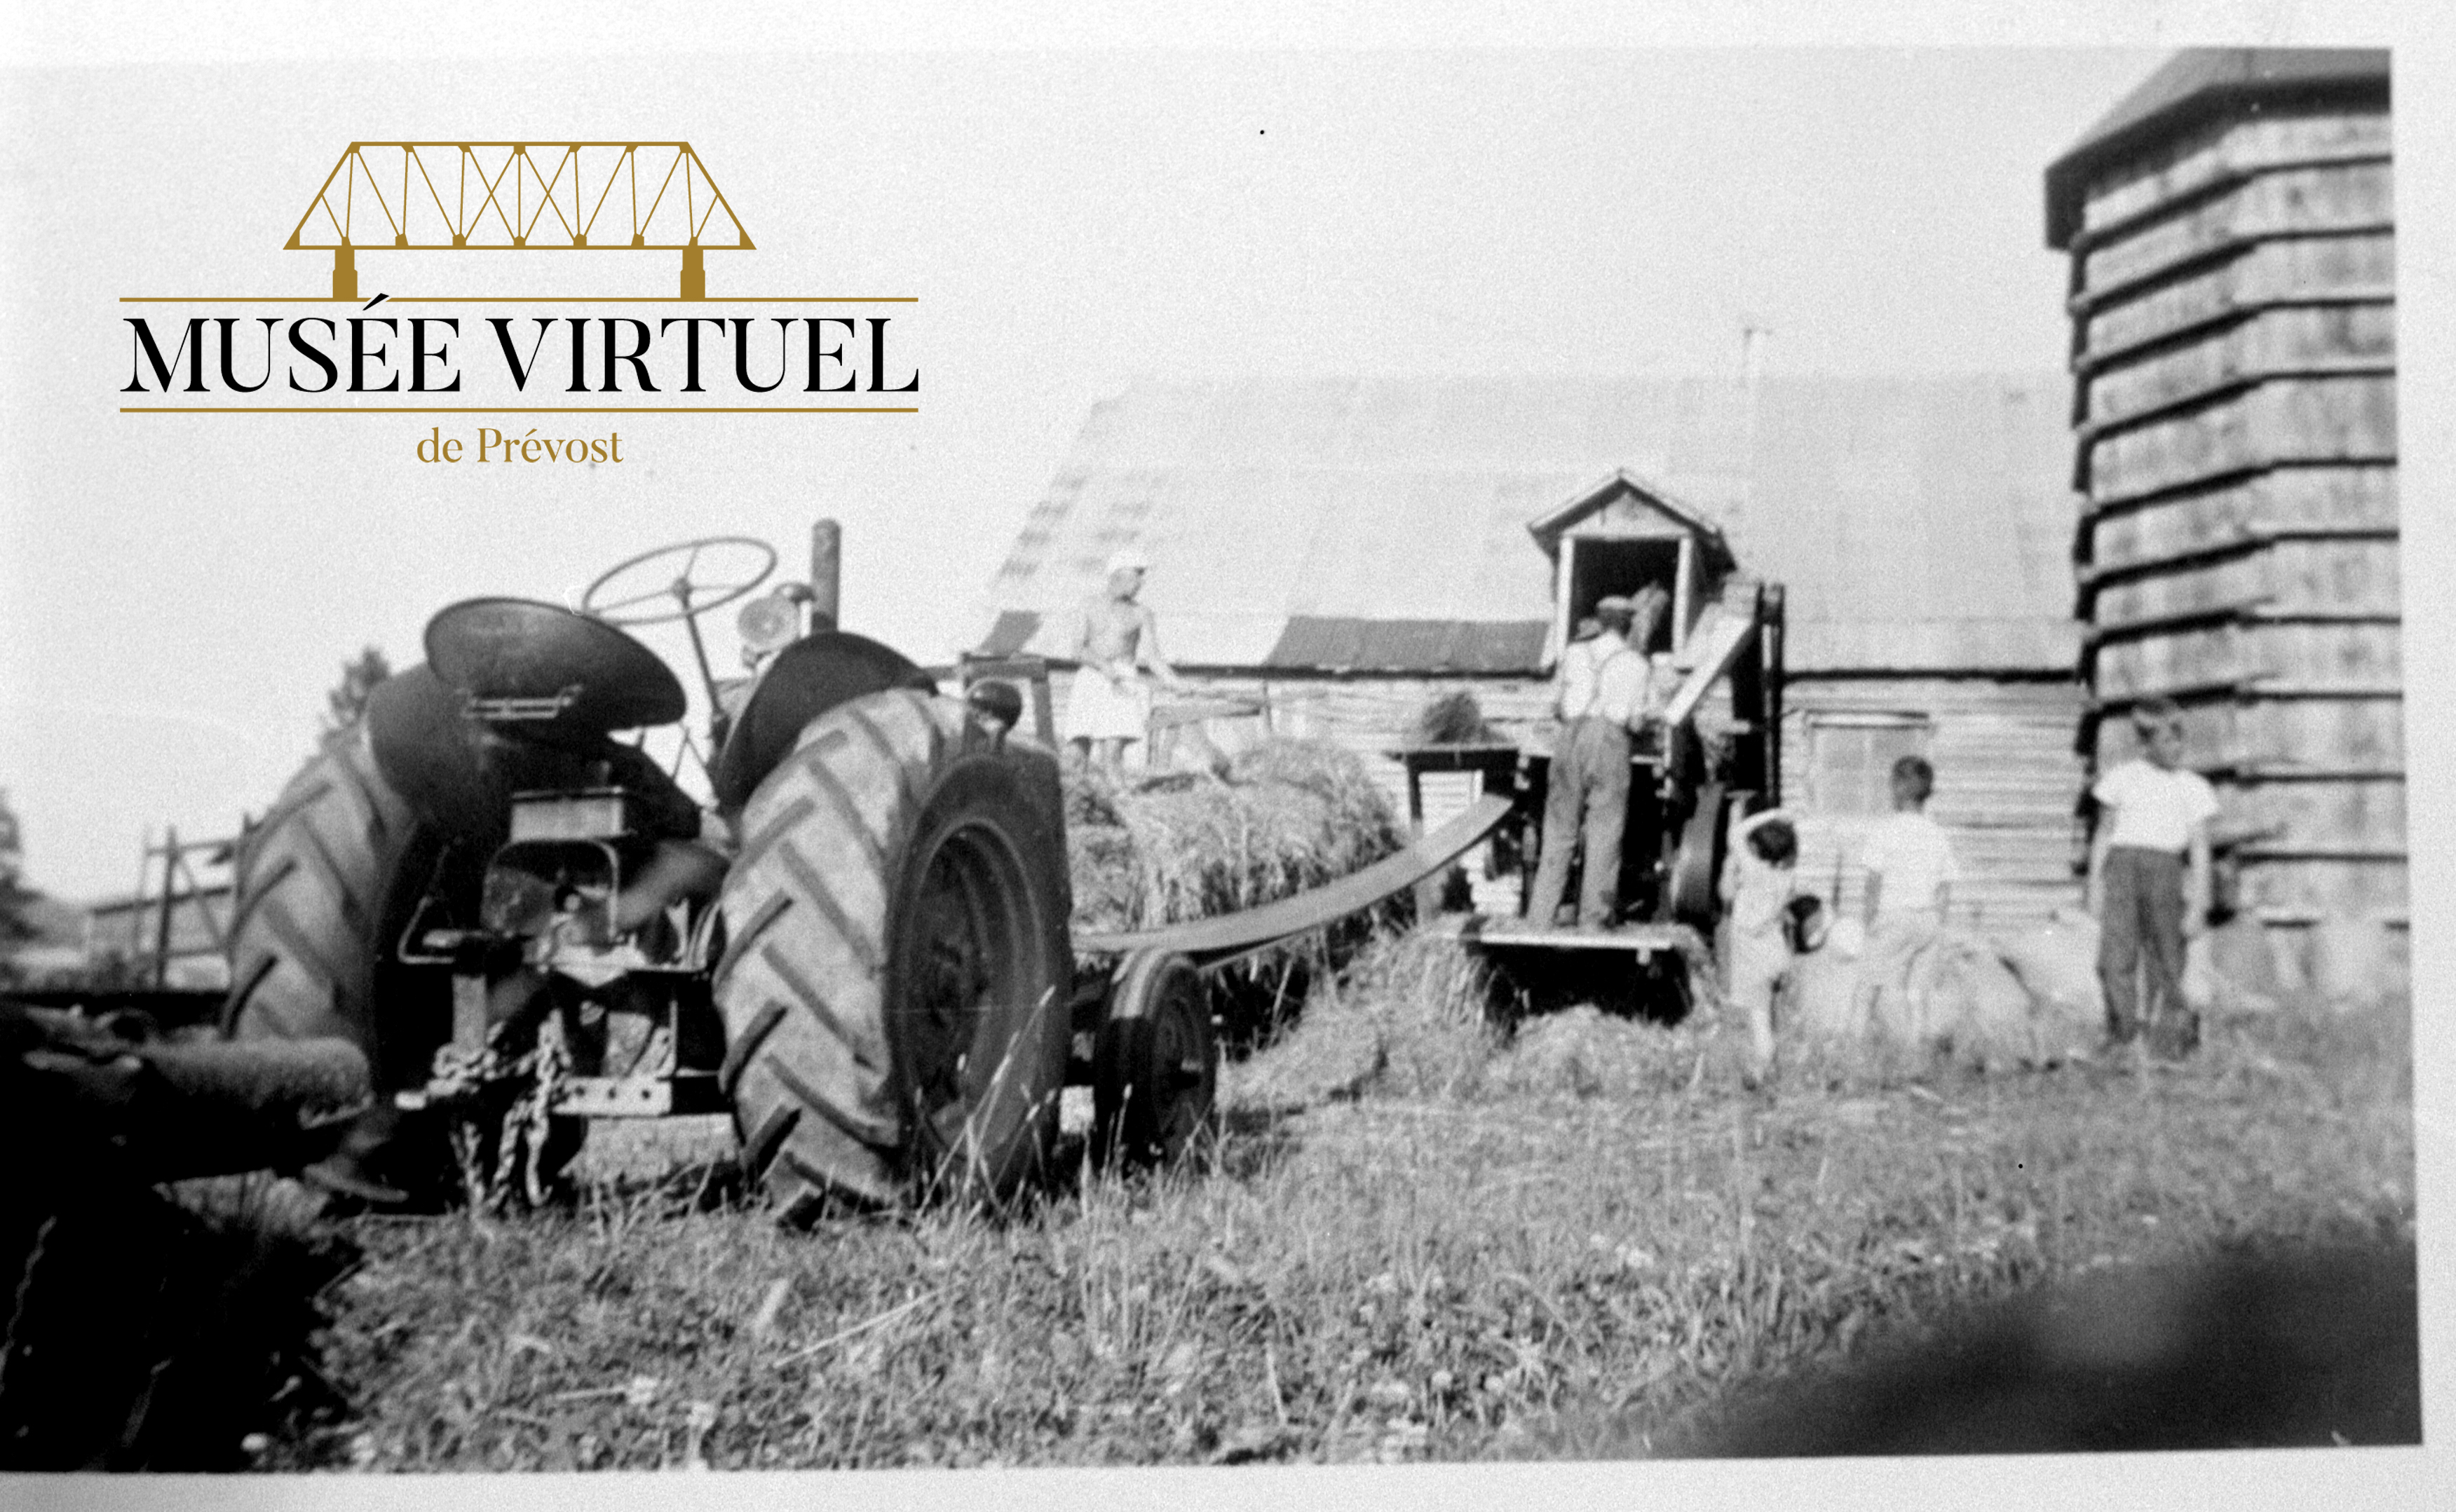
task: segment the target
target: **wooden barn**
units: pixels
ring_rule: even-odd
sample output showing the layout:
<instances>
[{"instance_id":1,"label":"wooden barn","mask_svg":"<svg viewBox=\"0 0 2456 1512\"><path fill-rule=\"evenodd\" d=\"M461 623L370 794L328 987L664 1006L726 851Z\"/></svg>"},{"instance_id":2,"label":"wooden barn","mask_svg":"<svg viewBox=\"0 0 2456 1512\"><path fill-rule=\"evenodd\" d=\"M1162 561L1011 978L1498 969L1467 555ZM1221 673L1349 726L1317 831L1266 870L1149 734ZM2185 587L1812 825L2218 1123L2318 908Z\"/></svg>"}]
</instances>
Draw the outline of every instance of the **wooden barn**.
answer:
<instances>
[{"instance_id":1,"label":"wooden barn","mask_svg":"<svg viewBox=\"0 0 2456 1512\"><path fill-rule=\"evenodd\" d=\"M1272 728L1335 739L1374 760L1397 793L1402 768L1390 759L1436 696L1466 690L1503 735L1541 746L1547 739L1548 677L1568 625L1602 595L1658 581L1675 594L1664 647L1678 656L1702 640L1723 592L1765 580L1786 585L1789 627L1782 754L1786 801L1810 810L1804 874L1854 908L1858 838L1888 807L1887 772L1900 754L1926 754L1940 773L1933 810L1953 830L1969 879L1955 909L1962 922L2001 925L2077 904L2076 812L2083 772L2073 740L2082 713L2073 601L2066 378L2055 375L1928 378L1769 377L1759 382L1670 378L1262 380L1138 388L1095 408L990 587L977 646L984 655L1037 654L1057 663L1060 699L1084 602L1117 547L1139 546L1155 562L1145 589L1167 654L1189 677L1264 707Z\"/></svg>"},{"instance_id":2,"label":"wooden barn","mask_svg":"<svg viewBox=\"0 0 2456 1512\"><path fill-rule=\"evenodd\" d=\"M2119 104L2047 172L2048 243L2070 254L2077 488L2084 498L2077 540L2087 705L2079 745L2095 764L2130 754L2126 711L2140 699L2170 695L2187 711L2190 761L2219 786L2227 828L2243 838L2241 901L2272 925L2298 928L2331 919L2404 922L2406 904L2396 453L2393 215L2387 53L2346 50L2200 50L2180 54Z\"/></svg>"}]
</instances>

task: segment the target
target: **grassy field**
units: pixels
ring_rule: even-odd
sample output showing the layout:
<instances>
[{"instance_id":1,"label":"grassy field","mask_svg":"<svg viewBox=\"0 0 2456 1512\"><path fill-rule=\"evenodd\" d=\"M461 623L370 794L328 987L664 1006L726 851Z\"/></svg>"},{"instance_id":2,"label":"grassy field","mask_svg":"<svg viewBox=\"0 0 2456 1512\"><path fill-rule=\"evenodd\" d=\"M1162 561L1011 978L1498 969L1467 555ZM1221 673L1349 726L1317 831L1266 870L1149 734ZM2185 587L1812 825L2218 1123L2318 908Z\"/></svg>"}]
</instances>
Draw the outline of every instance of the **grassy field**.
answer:
<instances>
[{"instance_id":1,"label":"grassy field","mask_svg":"<svg viewBox=\"0 0 2456 1512\"><path fill-rule=\"evenodd\" d=\"M732 1187L723 1132L600 1140L575 1206L509 1219L358 1220L364 1265L337 1290L325 1368L355 1415L275 1434L264 1466L398 1470L1340 1461L1648 1453L1687 1415L1770 1373L1838 1358L1938 1307L2137 1261L2316 1240L2412 1239L2409 1028L2402 1009L2230 1021L2181 1069L2085 1065L2005 1077L1835 1081L1794 1073L1770 1093L1742 1093L1712 1033L1578 1014L1529 1021L1517 1037L1387 1003L1321 1015L1305 1040L1233 1072L1222 1136L1193 1168L1121 1181L1070 1166L1054 1189L1001 1216L942 1212L786 1233Z\"/></svg>"}]
</instances>

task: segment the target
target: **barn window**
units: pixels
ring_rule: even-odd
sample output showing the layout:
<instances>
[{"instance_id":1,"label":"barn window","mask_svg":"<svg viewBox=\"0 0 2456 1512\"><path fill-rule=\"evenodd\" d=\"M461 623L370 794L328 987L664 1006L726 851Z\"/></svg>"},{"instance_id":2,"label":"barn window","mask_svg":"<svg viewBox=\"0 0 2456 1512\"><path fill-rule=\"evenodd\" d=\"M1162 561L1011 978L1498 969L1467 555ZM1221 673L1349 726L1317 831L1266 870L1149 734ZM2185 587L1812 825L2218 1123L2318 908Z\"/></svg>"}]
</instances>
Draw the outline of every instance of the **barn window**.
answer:
<instances>
[{"instance_id":1,"label":"barn window","mask_svg":"<svg viewBox=\"0 0 2456 1512\"><path fill-rule=\"evenodd\" d=\"M1809 797L1815 809L1832 814L1881 814L1891 811L1891 769L1901 756L1928 754L1934 726L1926 716L1914 714L1853 713L1809 716L1810 752Z\"/></svg>"}]
</instances>

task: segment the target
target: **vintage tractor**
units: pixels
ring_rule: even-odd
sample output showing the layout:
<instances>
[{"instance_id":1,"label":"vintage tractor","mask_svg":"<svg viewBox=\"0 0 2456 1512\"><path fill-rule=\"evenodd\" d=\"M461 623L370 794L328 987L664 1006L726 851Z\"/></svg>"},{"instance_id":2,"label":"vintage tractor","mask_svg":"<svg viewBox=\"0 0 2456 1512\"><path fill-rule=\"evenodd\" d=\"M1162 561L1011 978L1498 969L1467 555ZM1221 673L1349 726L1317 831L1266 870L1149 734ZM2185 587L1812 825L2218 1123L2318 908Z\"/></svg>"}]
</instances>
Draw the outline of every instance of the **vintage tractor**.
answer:
<instances>
[{"instance_id":1,"label":"vintage tractor","mask_svg":"<svg viewBox=\"0 0 2456 1512\"><path fill-rule=\"evenodd\" d=\"M984 678L952 698L907 657L833 625L832 526L822 526L821 581L750 599L740 620L753 678L726 687L710 674L699 618L750 595L774 570L773 550L739 537L691 541L624 562L590 585L577 609L503 597L453 603L425 629L426 661L378 686L362 722L329 742L241 847L225 1029L239 1038L344 1036L363 1048L389 1100L313 1175L369 1200L542 1197L594 1119L730 1112L747 1171L796 1219L837 1202L889 1206L930 1192L1007 1193L1042 1163L1056 1136L1061 1087L1094 1081L1096 1148L1128 1162L1173 1157L1209 1119L1217 1072L1212 1027L1188 959L1131 942L1076 970L1057 761L1046 745L1014 732L1022 697L1012 684ZM706 809L624 733L677 723L686 712L682 683L626 626L683 622L712 707Z\"/></svg>"}]
</instances>

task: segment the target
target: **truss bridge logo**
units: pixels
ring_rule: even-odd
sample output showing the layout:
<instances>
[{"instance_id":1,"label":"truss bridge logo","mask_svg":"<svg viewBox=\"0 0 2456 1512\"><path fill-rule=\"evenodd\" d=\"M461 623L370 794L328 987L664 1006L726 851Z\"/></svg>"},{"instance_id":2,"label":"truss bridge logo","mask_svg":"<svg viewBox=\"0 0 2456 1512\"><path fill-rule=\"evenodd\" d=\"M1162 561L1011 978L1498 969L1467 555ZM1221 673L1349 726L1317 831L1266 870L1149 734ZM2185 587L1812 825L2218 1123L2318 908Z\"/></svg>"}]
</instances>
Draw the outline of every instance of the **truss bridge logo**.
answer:
<instances>
[{"instance_id":1,"label":"truss bridge logo","mask_svg":"<svg viewBox=\"0 0 2456 1512\"><path fill-rule=\"evenodd\" d=\"M322 177L280 249L330 257L321 293L126 295L122 318L129 356L122 413L543 412L917 413L920 372L908 352L913 294L829 293L766 296L709 291L707 255L758 250L733 203L689 141L352 141ZM415 280L444 267L438 255L498 255L486 276L511 278L537 263L503 254L624 254L594 260L623 280L623 291L590 295L421 293Z\"/></svg>"},{"instance_id":2,"label":"truss bridge logo","mask_svg":"<svg viewBox=\"0 0 2456 1512\"><path fill-rule=\"evenodd\" d=\"M351 143L292 231L285 250L331 250L333 298L358 299L358 251L380 247L413 251L652 252L681 254L680 299L706 298L706 252L753 249L753 242L689 142L654 143L364 142Z\"/></svg>"}]
</instances>

